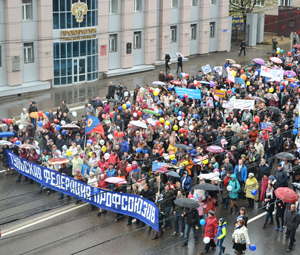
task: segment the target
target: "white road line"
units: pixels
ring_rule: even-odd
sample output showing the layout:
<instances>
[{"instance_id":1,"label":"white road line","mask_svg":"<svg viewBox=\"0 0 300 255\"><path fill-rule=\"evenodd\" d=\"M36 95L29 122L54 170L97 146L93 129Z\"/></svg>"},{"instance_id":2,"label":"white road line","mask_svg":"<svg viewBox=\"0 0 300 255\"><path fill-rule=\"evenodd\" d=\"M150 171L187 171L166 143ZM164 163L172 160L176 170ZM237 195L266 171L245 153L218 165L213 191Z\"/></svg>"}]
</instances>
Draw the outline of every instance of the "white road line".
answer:
<instances>
[{"instance_id":1,"label":"white road line","mask_svg":"<svg viewBox=\"0 0 300 255\"><path fill-rule=\"evenodd\" d=\"M7 171L5 170L1 170L0 173Z\"/></svg>"},{"instance_id":2,"label":"white road line","mask_svg":"<svg viewBox=\"0 0 300 255\"><path fill-rule=\"evenodd\" d=\"M265 212L263 213L262 213L254 217L249 220L248 219L248 223L250 223L266 215L266 212Z\"/></svg>"},{"instance_id":3,"label":"white road line","mask_svg":"<svg viewBox=\"0 0 300 255\"><path fill-rule=\"evenodd\" d=\"M48 217L37 221L23 226L19 228L6 232L4 230L2 233L2 237L6 236L24 229L35 225L51 219L66 213L70 212L74 210L76 210L84 206L89 205L88 203L84 204L83 204L59 213Z\"/></svg>"}]
</instances>

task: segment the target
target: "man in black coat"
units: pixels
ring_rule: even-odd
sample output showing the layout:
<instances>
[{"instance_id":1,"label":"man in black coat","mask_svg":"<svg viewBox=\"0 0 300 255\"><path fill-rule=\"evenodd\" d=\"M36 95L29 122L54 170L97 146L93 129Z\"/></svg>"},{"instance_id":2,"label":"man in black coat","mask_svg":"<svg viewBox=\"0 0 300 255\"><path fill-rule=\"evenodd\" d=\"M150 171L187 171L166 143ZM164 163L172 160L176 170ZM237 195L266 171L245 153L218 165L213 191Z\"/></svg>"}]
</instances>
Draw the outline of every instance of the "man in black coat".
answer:
<instances>
[{"instance_id":1,"label":"man in black coat","mask_svg":"<svg viewBox=\"0 0 300 255\"><path fill-rule=\"evenodd\" d=\"M243 50L244 52L244 56L246 56L246 45L245 40L243 40L240 45L240 51L239 55L240 57Z\"/></svg>"},{"instance_id":2,"label":"man in black coat","mask_svg":"<svg viewBox=\"0 0 300 255\"><path fill-rule=\"evenodd\" d=\"M76 144L76 145L80 145L81 147L83 151L84 149L84 140L80 137L80 133L76 133L76 137L74 141Z\"/></svg>"},{"instance_id":3,"label":"man in black coat","mask_svg":"<svg viewBox=\"0 0 300 255\"><path fill-rule=\"evenodd\" d=\"M145 198L151 201L154 201L153 193L150 191L147 183L144 183L143 186L143 190L142 190L140 195L141 195L142 198ZM145 223L143 222L140 223L142 224L138 227L141 228L145 226Z\"/></svg>"},{"instance_id":4,"label":"man in black coat","mask_svg":"<svg viewBox=\"0 0 300 255\"><path fill-rule=\"evenodd\" d=\"M287 228L286 229L285 239L290 239L289 245L287 251L288 252L290 252L292 249L293 243L296 241L295 238L296 229L299 227L300 221L300 216L298 212L296 212L296 208L295 204L291 204L291 209L285 213L284 218L284 224L283 228Z\"/></svg>"},{"instance_id":5,"label":"man in black coat","mask_svg":"<svg viewBox=\"0 0 300 255\"><path fill-rule=\"evenodd\" d=\"M277 146L276 141L273 137L273 135L274 134L270 133L268 134L268 138L265 144L264 151L265 149L265 157L267 164L270 157L270 165L269 165L272 170L273 160L276 152Z\"/></svg>"},{"instance_id":6,"label":"man in black coat","mask_svg":"<svg viewBox=\"0 0 300 255\"><path fill-rule=\"evenodd\" d=\"M110 98L114 99L116 86L114 85L113 84L111 81L108 87L108 95L105 97L108 99L112 99Z\"/></svg>"}]
</instances>

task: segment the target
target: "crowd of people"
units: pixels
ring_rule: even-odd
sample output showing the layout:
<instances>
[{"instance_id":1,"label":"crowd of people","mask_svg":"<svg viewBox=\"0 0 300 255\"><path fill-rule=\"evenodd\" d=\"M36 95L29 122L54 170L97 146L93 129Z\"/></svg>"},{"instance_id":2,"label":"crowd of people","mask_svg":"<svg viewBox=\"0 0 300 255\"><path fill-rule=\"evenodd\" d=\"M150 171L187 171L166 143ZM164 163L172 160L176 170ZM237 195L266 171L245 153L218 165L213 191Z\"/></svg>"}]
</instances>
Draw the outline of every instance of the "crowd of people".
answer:
<instances>
[{"instance_id":1,"label":"crowd of people","mask_svg":"<svg viewBox=\"0 0 300 255\"><path fill-rule=\"evenodd\" d=\"M293 248L295 232L300 222L299 203L288 203L276 197L275 192L278 188L289 187L299 194L300 170L299 160L300 136L298 122L300 89L297 82L300 77L300 64L294 48L292 52L277 55L278 61L268 60L269 69L284 70L284 77L280 80L269 80L260 75L262 65L255 62L245 68L227 59L223 71L206 73L201 70L194 77L182 72L176 80L173 75L160 72L158 81L152 85L136 86L133 93L120 83L116 85L111 82L108 87L107 101L102 101L99 97L87 99L84 106L85 113L77 120L77 112L70 112L65 100L55 111L51 110L44 113L38 110L36 102L30 102L29 107L22 110L19 125L13 117L1 120L14 135L6 140L12 143L3 145L1 154L6 174L10 174L12 170L9 165L6 150L10 150L24 159L53 169L97 188L130 193L154 201L160 209L160 225L159 232L155 232L153 239L160 237L175 224L173 236L179 235L184 238L183 245L188 245L190 229L193 229L195 242L198 242L198 232L203 231L206 252L219 246L219 254L225 253L223 242L227 234L227 223L224 217L216 219L217 207L222 205L231 214L236 212L237 218L232 236L233 248L239 254L243 254L247 245L251 248L247 227L247 209L238 207L238 200L248 199L248 208L253 208L256 200L267 212L263 229L273 222L273 211L276 210L276 231L282 231L286 228L286 237L290 239L287 252ZM92 132L86 135L87 116L98 117L104 130L104 136ZM236 99L254 100L254 109L241 109L228 107L228 103ZM180 95L176 94L175 87L200 90L202 100L192 99L186 94ZM187 208L177 205L174 200L185 197L195 199L200 205L196 208ZM166 162L169 171L161 174L152 171L152 162ZM194 185L207 183L219 187L220 191L193 189ZM127 180L127 185L110 184L104 180L114 176ZM66 158L68 162L57 165L48 164L51 158ZM283 151L292 155L291 159L277 160L275 156ZM244 81L240 84L229 80L229 74ZM40 186L40 193L45 188L47 196L52 190ZM74 128L64 129L65 124L75 124ZM133 217L128 217L127 226L132 225ZM32 185L33 181L25 176L24 181ZM145 224L136 219L136 223L144 228ZM225 91L223 98L215 91ZM124 216L117 214L116 223ZM107 211L100 208L98 216ZM21 173L16 181L22 182ZM58 199L64 199L63 192Z\"/></svg>"}]
</instances>

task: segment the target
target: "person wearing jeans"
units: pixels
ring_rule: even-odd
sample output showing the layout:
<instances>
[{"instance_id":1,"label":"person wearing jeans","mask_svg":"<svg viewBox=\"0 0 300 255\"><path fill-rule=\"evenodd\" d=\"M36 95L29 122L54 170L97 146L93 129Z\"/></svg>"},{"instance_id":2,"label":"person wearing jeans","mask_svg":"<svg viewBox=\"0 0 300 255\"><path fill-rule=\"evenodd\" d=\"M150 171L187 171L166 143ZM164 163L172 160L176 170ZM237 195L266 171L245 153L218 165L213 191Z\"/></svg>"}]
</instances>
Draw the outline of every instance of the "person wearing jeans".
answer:
<instances>
[{"instance_id":1,"label":"person wearing jeans","mask_svg":"<svg viewBox=\"0 0 300 255\"><path fill-rule=\"evenodd\" d=\"M198 221L199 221L199 217L198 212L196 208L186 208L184 214L183 212L182 217L186 217L186 224L185 229L184 244L183 242L182 246L187 246L188 243L190 230L193 229L194 235L195 244L199 243L198 242L198 234L196 230L196 226Z\"/></svg>"},{"instance_id":2,"label":"person wearing jeans","mask_svg":"<svg viewBox=\"0 0 300 255\"><path fill-rule=\"evenodd\" d=\"M175 225L175 232L173 232L173 236L178 234L179 232L179 219L181 222L181 232L180 236L183 237L185 229L185 221L183 216L182 218L183 211L184 213L184 208L180 206L175 204L174 213L175 217L174 221ZM183 197L181 188L177 192L177 197L176 199L182 198Z\"/></svg>"},{"instance_id":3,"label":"person wearing jeans","mask_svg":"<svg viewBox=\"0 0 300 255\"><path fill-rule=\"evenodd\" d=\"M273 186L271 183L268 183L268 186L265 193L265 197L264 201L266 205L266 210L267 212L265 220L263 227L264 229L269 222L269 224L273 224L273 216L275 197L276 199ZM270 220L270 222L268 221Z\"/></svg>"},{"instance_id":4,"label":"person wearing jeans","mask_svg":"<svg viewBox=\"0 0 300 255\"><path fill-rule=\"evenodd\" d=\"M217 245L219 248L219 255L220 255L225 252L225 247L222 245L224 240L225 240L226 234L226 230L227 224L224 218L220 218L219 221L217 236Z\"/></svg>"}]
</instances>

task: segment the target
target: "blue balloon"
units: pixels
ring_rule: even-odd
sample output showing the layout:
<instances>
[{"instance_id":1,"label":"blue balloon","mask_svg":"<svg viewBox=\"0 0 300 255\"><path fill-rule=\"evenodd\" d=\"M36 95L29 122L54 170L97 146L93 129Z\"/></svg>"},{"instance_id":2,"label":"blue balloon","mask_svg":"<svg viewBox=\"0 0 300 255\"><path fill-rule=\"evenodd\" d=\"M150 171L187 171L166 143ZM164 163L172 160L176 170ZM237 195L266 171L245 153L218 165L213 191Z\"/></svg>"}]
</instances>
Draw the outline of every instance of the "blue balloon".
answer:
<instances>
[{"instance_id":1,"label":"blue balloon","mask_svg":"<svg viewBox=\"0 0 300 255\"><path fill-rule=\"evenodd\" d=\"M253 244L252 243L249 247L249 248L251 251L255 251L256 250L256 246Z\"/></svg>"},{"instance_id":2,"label":"blue balloon","mask_svg":"<svg viewBox=\"0 0 300 255\"><path fill-rule=\"evenodd\" d=\"M39 121L38 124L39 127L43 127L43 122L41 121Z\"/></svg>"},{"instance_id":3,"label":"blue balloon","mask_svg":"<svg viewBox=\"0 0 300 255\"><path fill-rule=\"evenodd\" d=\"M193 161L194 164L197 164L198 162L195 158Z\"/></svg>"},{"instance_id":4,"label":"blue balloon","mask_svg":"<svg viewBox=\"0 0 300 255\"><path fill-rule=\"evenodd\" d=\"M158 110L160 111L157 113L162 114L164 113L163 110Z\"/></svg>"},{"instance_id":5,"label":"blue balloon","mask_svg":"<svg viewBox=\"0 0 300 255\"><path fill-rule=\"evenodd\" d=\"M122 108L120 105L118 108L121 112Z\"/></svg>"},{"instance_id":6,"label":"blue balloon","mask_svg":"<svg viewBox=\"0 0 300 255\"><path fill-rule=\"evenodd\" d=\"M91 140L87 140L88 145L89 144L92 144L92 141Z\"/></svg>"},{"instance_id":7,"label":"blue balloon","mask_svg":"<svg viewBox=\"0 0 300 255\"><path fill-rule=\"evenodd\" d=\"M140 153L142 151L141 148L137 148L136 151L138 153Z\"/></svg>"},{"instance_id":8,"label":"blue balloon","mask_svg":"<svg viewBox=\"0 0 300 255\"><path fill-rule=\"evenodd\" d=\"M60 125L56 125L57 132L58 131L62 128L61 127Z\"/></svg>"},{"instance_id":9,"label":"blue balloon","mask_svg":"<svg viewBox=\"0 0 300 255\"><path fill-rule=\"evenodd\" d=\"M295 49L292 49L292 52L295 52Z\"/></svg>"},{"instance_id":10,"label":"blue balloon","mask_svg":"<svg viewBox=\"0 0 300 255\"><path fill-rule=\"evenodd\" d=\"M251 193L254 197L257 193L257 189L253 189L251 192Z\"/></svg>"},{"instance_id":11,"label":"blue balloon","mask_svg":"<svg viewBox=\"0 0 300 255\"><path fill-rule=\"evenodd\" d=\"M281 161L280 163L282 166L285 162L286 161Z\"/></svg>"},{"instance_id":12,"label":"blue balloon","mask_svg":"<svg viewBox=\"0 0 300 255\"><path fill-rule=\"evenodd\" d=\"M178 97L182 100L184 99L184 96L182 96Z\"/></svg>"},{"instance_id":13,"label":"blue balloon","mask_svg":"<svg viewBox=\"0 0 300 255\"><path fill-rule=\"evenodd\" d=\"M199 195L197 194L199 193L194 193L194 195L193 195L195 200L198 200Z\"/></svg>"},{"instance_id":14,"label":"blue balloon","mask_svg":"<svg viewBox=\"0 0 300 255\"><path fill-rule=\"evenodd\" d=\"M45 112L45 114L48 118L50 115L50 113L49 112Z\"/></svg>"},{"instance_id":15,"label":"blue balloon","mask_svg":"<svg viewBox=\"0 0 300 255\"><path fill-rule=\"evenodd\" d=\"M182 116L183 112L182 114L182 111L179 111L178 114L180 116Z\"/></svg>"},{"instance_id":16,"label":"blue balloon","mask_svg":"<svg viewBox=\"0 0 300 255\"><path fill-rule=\"evenodd\" d=\"M293 129L292 133L296 135L298 134L298 130L297 129Z\"/></svg>"},{"instance_id":17,"label":"blue balloon","mask_svg":"<svg viewBox=\"0 0 300 255\"><path fill-rule=\"evenodd\" d=\"M171 91L172 89L172 87L168 87L168 90Z\"/></svg>"},{"instance_id":18,"label":"blue balloon","mask_svg":"<svg viewBox=\"0 0 300 255\"><path fill-rule=\"evenodd\" d=\"M288 78L292 78L292 76L290 75L288 75Z\"/></svg>"},{"instance_id":19,"label":"blue balloon","mask_svg":"<svg viewBox=\"0 0 300 255\"><path fill-rule=\"evenodd\" d=\"M66 135L67 131L66 133L66 130L63 130L62 133L62 135Z\"/></svg>"},{"instance_id":20,"label":"blue balloon","mask_svg":"<svg viewBox=\"0 0 300 255\"><path fill-rule=\"evenodd\" d=\"M284 86L282 85L280 85L280 90L283 90L284 88Z\"/></svg>"},{"instance_id":21,"label":"blue balloon","mask_svg":"<svg viewBox=\"0 0 300 255\"><path fill-rule=\"evenodd\" d=\"M131 107L130 103L127 103L126 105L129 110Z\"/></svg>"},{"instance_id":22,"label":"blue balloon","mask_svg":"<svg viewBox=\"0 0 300 255\"><path fill-rule=\"evenodd\" d=\"M192 116L196 119L199 117L197 116L199 115L195 114Z\"/></svg>"},{"instance_id":23,"label":"blue balloon","mask_svg":"<svg viewBox=\"0 0 300 255\"><path fill-rule=\"evenodd\" d=\"M153 143L156 144L156 143L155 139Z\"/></svg>"},{"instance_id":24,"label":"blue balloon","mask_svg":"<svg viewBox=\"0 0 300 255\"><path fill-rule=\"evenodd\" d=\"M175 159L171 161L173 162L171 163L176 164L177 163L177 159Z\"/></svg>"},{"instance_id":25,"label":"blue balloon","mask_svg":"<svg viewBox=\"0 0 300 255\"><path fill-rule=\"evenodd\" d=\"M298 86L296 84L292 83L290 83L290 85L292 88L296 88Z\"/></svg>"},{"instance_id":26,"label":"blue balloon","mask_svg":"<svg viewBox=\"0 0 300 255\"><path fill-rule=\"evenodd\" d=\"M185 76L184 73L180 73L180 76L183 77Z\"/></svg>"},{"instance_id":27,"label":"blue balloon","mask_svg":"<svg viewBox=\"0 0 300 255\"><path fill-rule=\"evenodd\" d=\"M21 143L18 139L15 143L16 145L20 145Z\"/></svg>"},{"instance_id":28,"label":"blue balloon","mask_svg":"<svg viewBox=\"0 0 300 255\"><path fill-rule=\"evenodd\" d=\"M94 188L93 192L94 190L94 194L98 194L99 193L99 189L98 188Z\"/></svg>"},{"instance_id":29,"label":"blue balloon","mask_svg":"<svg viewBox=\"0 0 300 255\"><path fill-rule=\"evenodd\" d=\"M218 106L218 102L215 102L215 106Z\"/></svg>"},{"instance_id":30,"label":"blue balloon","mask_svg":"<svg viewBox=\"0 0 300 255\"><path fill-rule=\"evenodd\" d=\"M204 226L206 222L204 219L201 219L200 221L200 225Z\"/></svg>"}]
</instances>

